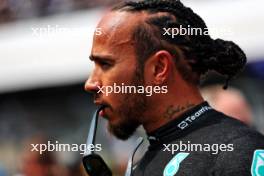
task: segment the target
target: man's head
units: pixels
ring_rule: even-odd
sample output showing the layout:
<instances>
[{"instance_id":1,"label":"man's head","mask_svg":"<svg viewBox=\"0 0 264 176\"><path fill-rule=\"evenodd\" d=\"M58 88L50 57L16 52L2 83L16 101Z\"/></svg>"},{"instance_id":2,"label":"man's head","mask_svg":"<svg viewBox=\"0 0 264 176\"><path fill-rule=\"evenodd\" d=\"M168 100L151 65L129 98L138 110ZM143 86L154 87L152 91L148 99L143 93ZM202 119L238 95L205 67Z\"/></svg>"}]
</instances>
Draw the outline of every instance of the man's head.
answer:
<instances>
[{"instance_id":1,"label":"man's head","mask_svg":"<svg viewBox=\"0 0 264 176\"><path fill-rule=\"evenodd\" d=\"M110 130L118 137L122 139L127 139L135 130L141 124L151 124L159 121L157 112L165 110L159 106L167 106L166 102L175 101L179 101L191 95L195 95L200 76L210 70L214 70L231 78L234 76L243 68L246 61L246 57L239 47L232 42L227 42L219 39L214 40L208 35L178 35L174 37L165 34L165 32L171 33L174 28L185 27L200 28L203 34L207 32L207 28L202 19L191 10L178 1L168 0L147 0L139 2L127 2L117 6L103 17L98 26L102 30L102 35L95 35L92 49L91 58L95 63L95 67L89 79L86 84L86 90L95 92L95 103L106 106L101 115L105 116L109 121ZM107 96L98 92L98 87L109 86L113 86L115 82L117 85L144 86L168 86L168 94L155 94L149 98L144 94L116 94L112 93Z\"/></svg>"},{"instance_id":2,"label":"man's head","mask_svg":"<svg viewBox=\"0 0 264 176\"><path fill-rule=\"evenodd\" d=\"M95 104L107 106L103 109L103 114L109 121L109 127L110 131L120 138L125 139L134 132L140 123L138 119L142 114L144 110L145 102L144 96L137 94L117 94L111 93L107 96L102 93L98 93L98 87L109 86L113 86L114 83L121 86L123 82L126 85L143 85L143 78L139 69L134 50L134 42L131 34L133 33L135 25L140 22L140 16L136 16L130 13L124 12L110 12L105 16L97 26L102 29L102 35L98 35L94 37L93 48L92 47L91 60L95 62L95 67L91 76L86 85L86 89L95 93ZM127 23L128 18L130 22Z\"/></svg>"}]
</instances>

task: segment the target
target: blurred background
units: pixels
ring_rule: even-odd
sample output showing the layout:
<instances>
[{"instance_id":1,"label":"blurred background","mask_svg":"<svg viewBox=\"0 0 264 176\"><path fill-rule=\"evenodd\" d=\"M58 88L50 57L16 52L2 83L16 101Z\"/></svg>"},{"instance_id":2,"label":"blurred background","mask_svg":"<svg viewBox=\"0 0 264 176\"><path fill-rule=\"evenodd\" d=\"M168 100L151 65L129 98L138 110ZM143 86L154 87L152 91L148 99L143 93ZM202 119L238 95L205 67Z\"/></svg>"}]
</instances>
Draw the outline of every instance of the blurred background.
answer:
<instances>
[{"instance_id":1,"label":"blurred background","mask_svg":"<svg viewBox=\"0 0 264 176\"><path fill-rule=\"evenodd\" d=\"M92 104L92 96L84 92L84 82L88 77L93 65L88 60L92 43L92 38L97 22L108 8L119 0L0 0L0 176L44 176L57 175L80 176L85 175L80 164L81 156L78 152L52 152L41 155L29 151L30 143L44 143L48 140L61 143L78 144L85 143L92 113L96 107ZM236 0L232 1L228 0L217 1L207 0L182 0L182 2L189 6L204 19L213 38L221 38L233 41L240 45L248 57L248 63L244 72L235 80L231 80L230 87L227 91L221 90L226 78L211 73L208 78L202 81L201 90L205 98L217 109L237 118L260 132L264 133L264 37L263 33L264 21L264 12L262 8L264 4L263 0ZM108 134L105 125L106 121L101 120L97 142L102 144L102 155L114 170L116 175L123 175L129 153L133 148L135 137L126 142L119 141Z\"/></svg>"}]
</instances>

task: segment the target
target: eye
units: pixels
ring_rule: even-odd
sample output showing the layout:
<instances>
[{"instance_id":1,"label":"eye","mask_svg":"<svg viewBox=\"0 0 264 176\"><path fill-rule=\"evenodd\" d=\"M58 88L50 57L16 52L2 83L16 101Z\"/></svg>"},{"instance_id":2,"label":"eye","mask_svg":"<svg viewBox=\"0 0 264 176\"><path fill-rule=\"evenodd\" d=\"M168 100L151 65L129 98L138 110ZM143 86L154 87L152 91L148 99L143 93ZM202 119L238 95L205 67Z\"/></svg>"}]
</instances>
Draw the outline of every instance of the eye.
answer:
<instances>
[{"instance_id":1,"label":"eye","mask_svg":"<svg viewBox=\"0 0 264 176\"><path fill-rule=\"evenodd\" d=\"M109 68L113 65L111 63L104 61L98 61L97 64L104 70L110 69Z\"/></svg>"}]
</instances>

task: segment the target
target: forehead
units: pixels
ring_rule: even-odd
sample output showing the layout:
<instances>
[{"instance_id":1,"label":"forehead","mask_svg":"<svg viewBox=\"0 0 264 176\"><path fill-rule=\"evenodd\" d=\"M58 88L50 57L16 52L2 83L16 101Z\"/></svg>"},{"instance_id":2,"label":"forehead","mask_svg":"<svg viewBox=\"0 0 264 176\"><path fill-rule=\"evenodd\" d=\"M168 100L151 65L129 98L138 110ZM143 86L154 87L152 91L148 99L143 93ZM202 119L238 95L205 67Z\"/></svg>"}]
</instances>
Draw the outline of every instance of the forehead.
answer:
<instances>
[{"instance_id":1,"label":"forehead","mask_svg":"<svg viewBox=\"0 0 264 176\"><path fill-rule=\"evenodd\" d=\"M129 52L128 50L134 49L133 48L134 43L133 40L133 32L136 26L141 24L143 16L138 13L133 13L127 12L113 11L115 12L110 12L106 13L99 23L97 27L101 31L101 35L94 35L94 39L93 44L92 53L95 54L104 52L108 54L113 54L125 52Z\"/></svg>"}]
</instances>

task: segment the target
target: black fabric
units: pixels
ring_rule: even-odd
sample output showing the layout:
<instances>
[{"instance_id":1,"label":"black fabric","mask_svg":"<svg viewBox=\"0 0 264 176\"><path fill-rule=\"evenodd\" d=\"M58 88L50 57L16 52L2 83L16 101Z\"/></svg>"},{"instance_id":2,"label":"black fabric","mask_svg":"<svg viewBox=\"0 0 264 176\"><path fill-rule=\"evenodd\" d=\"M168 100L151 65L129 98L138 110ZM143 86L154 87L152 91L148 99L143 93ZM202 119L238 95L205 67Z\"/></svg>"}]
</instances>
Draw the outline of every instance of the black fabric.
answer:
<instances>
[{"instance_id":1,"label":"black fabric","mask_svg":"<svg viewBox=\"0 0 264 176\"><path fill-rule=\"evenodd\" d=\"M264 137L257 132L251 129L242 123L213 109L209 109L194 120L187 127L182 130L178 126L183 120L195 113L204 107L210 106L205 102L182 115L177 119L156 130L152 133L148 134L150 146L138 164L134 167L133 176L163 176L164 169L174 156L181 152L188 152L189 154L180 164L176 176L251 176L251 168L254 152L256 149L260 149L264 150ZM187 144L199 144L203 146L212 146L216 147L225 146L230 146L227 148L222 147L223 151L220 150L211 149L211 151L206 150L188 151L177 151L173 152L166 150L164 145L175 144L180 145L180 143ZM231 148L233 148L233 151L224 151Z\"/></svg>"}]
</instances>

